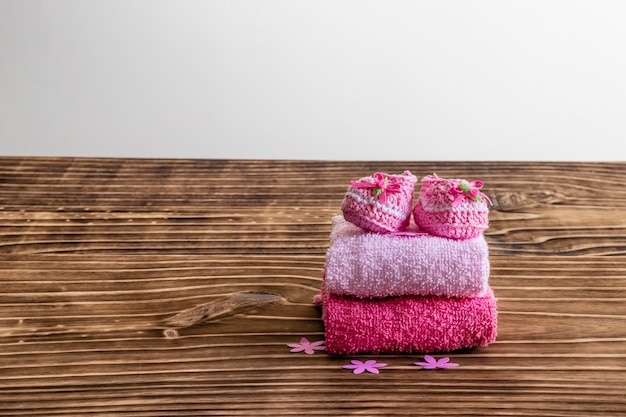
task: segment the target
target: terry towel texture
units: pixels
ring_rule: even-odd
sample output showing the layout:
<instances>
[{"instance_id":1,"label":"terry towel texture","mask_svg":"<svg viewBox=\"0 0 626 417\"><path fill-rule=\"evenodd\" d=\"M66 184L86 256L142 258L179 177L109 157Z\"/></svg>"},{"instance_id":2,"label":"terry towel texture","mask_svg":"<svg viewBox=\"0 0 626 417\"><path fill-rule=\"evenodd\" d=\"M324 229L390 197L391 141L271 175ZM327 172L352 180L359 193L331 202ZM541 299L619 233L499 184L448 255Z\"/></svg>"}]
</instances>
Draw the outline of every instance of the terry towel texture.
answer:
<instances>
[{"instance_id":1,"label":"terry towel texture","mask_svg":"<svg viewBox=\"0 0 626 417\"><path fill-rule=\"evenodd\" d=\"M456 240L424 234L420 236L397 236L368 232L345 220L342 215L332 217L332 228L329 248L326 255L325 278L326 291L336 295L349 295L363 298L408 295L439 295L453 297L474 297L484 295L489 290L488 281L490 270L488 247L487 243L482 235L472 239Z\"/></svg>"},{"instance_id":2,"label":"terry towel texture","mask_svg":"<svg viewBox=\"0 0 626 417\"><path fill-rule=\"evenodd\" d=\"M495 341L497 330L497 315L496 300L490 287L484 296L469 298L452 298L437 296L403 296L378 299L358 299L353 297L331 294L326 291L322 292L321 300L326 331L326 351L331 354L386 353L415 353L442 352L487 345Z\"/></svg>"}]
</instances>

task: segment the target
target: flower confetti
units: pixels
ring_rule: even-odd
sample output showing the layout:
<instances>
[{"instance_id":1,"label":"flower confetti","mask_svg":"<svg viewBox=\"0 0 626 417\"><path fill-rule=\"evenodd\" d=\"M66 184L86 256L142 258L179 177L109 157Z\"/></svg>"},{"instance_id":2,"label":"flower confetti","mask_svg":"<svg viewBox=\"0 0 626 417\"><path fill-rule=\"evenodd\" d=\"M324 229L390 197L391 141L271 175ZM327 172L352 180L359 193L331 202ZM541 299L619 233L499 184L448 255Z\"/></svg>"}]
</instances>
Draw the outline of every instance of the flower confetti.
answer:
<instances>
[{"instance_id":1,"label":"flower confetti","mask_svg":"<svg viewBox=\"0 0 626 417\"><path fill-rule=\"evenodd\" d=\"M444 369L446 368L459 366L459 364L451 362L449 357L444 357L438 360L436 360L433 356L429 355L425 355L424 358L426 362L415 362L414 365L421 366L425 369L434 369L439 368Z\"/></svg>"},{"instance_id":2,"label":"flower confetti","mask_svg":"<svg viewBox=\"0 0 626 417\"><path fill-rule=\"evenodd\" d=\"M374 360L368 360L364 362L357 360L351 360L351 364L342 366L342 368L347 369L352 369L354 374L360 374L366 371L372 373L379 374L379 368L387 366L387 363L378 363Z\"/></svg>"},{"instance_id":3,"label":"flower confetti","mask_svg":"<svg viewBox=\"0 0 626 417\"><path fill-rule=\"evenodd\" d=\"M313 354L317 351L325 350L324 341L320 341L310 342L307 338L303 337L300 339L300 343L288 344L287 346L291 348L290 352L294 353L303 352L309 355Z\"/></svg>"}]
</instances>

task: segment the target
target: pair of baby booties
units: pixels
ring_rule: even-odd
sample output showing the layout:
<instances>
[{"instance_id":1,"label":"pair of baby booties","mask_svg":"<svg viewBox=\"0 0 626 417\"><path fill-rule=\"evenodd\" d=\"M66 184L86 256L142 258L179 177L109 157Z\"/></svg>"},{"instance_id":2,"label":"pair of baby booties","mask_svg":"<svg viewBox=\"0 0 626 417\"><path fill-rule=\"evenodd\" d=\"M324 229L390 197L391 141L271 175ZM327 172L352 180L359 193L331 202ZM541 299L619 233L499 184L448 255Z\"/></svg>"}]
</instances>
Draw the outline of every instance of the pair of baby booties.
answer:
<instances>
[{"instance_id":1,"label":"pair of baby booties","mask_svg":"<svg viewBox=\"0 0 626 417\"><path fill-rule=\"evenodd\" d=\"M488 227L488 197L480 191L483 182L440 178L435 174L424 177L418 201L412 205L417 178L408 171L398 175L391 175L378 172L357 181L351 181L341 206L343 216L334 216L329 248L327 252L321 291L315 301L322 306L322 317L325 325L326 349L329 354L441 352L487 345L495 341L497 322L496 300L488 282L489 271L488 248L482 232Z\"/></svg>"},{"instance_id":2,"label":"pair of baby booties","mask_svg":"<svg viewBox=\"0 0 626 417\"><path fill-rule=\"evenodd\" d=\"M488 216L490 200L481 190L483 181L477 180L470 182L463 179L443 179L434 174L422 178L420 195L416 204L412 205L417 178L408 170L402 174L393 175L377 172L370 177L366 177L356 181L351 181L341 206L344 218L348 221L366 230L379 233L396 233L405 231L410 224L411 213L417 226L424 231L433 235L455 239L469 239L479 236L488 226Z\"/></svg>"}]
</instances>

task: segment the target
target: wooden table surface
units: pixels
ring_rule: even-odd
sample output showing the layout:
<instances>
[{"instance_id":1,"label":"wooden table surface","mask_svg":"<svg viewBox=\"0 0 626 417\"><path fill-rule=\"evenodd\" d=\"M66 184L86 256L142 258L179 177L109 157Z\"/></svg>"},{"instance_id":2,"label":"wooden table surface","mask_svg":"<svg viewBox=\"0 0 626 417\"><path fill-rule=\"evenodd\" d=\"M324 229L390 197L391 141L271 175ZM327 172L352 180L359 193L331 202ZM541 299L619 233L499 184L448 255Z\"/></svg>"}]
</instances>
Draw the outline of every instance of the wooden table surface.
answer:
<instances>
[{"instance_id":1,"label":"wooden table surface","mask_svg":"<svg viewBox=\"0 0 626 417\"><path fill-rule=\"evenodd\" d=\"M626 416L626 163L251 161L1 157L0 170L0 416L208 416L212 415L375 416ZM427 371L412 364L424 355L331 356L320 350L314 354L291 353L287 344L325 339L319 308L311 301L319 289L332 216L340 213L340 205L349 181L380 171L397 173L407 169L419 177L436 172L439 176L482 180L494 204L486 237L490 251L491 273L489 280L499 302L498 340L487 347L445 354L460 367ZM378 373L355 374L341 367L355 359L389 363Z\"/></svg>"}]
</instances>

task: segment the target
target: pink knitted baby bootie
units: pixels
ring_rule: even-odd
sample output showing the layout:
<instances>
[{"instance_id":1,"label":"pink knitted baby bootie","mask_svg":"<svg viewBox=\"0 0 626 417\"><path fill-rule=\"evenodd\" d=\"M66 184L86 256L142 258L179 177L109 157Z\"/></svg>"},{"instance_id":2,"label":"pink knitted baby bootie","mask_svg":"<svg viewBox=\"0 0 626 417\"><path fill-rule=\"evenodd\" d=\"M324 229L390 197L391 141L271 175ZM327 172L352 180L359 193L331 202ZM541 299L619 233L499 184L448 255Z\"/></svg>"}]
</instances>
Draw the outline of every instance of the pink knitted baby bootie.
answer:
<instances>
[{"instance_id":1,"label":"pink knitted baby bootie","mask_svg":"<svg viewBox=\"0 0 626 417\"><path fill-rule=\"evenodd\" d=\"M409 224L414 190L417 178L407 170L401 175L391 175L378 172L369 177L363 178L357 181L351 181L342 203L341 209L346 220L366 230L381 233L404 231Z\"/></svg>"},{"instance_id":2,"label":"pink knitted baby bootie","mask_svg":"<svg viewBox=\"0 0 626 417\"><path fill-rule=\"evenodd\" d=\"M479 190L484 184L478 180L470 182L462 179L443 179L434 174L422 178L422 186L419 198L413 209L414 220L419 227L432 235L456 239L468 239L478 237L488 226L488 203L492 204L490 199Z\"/></svg>"}]
</instances>

